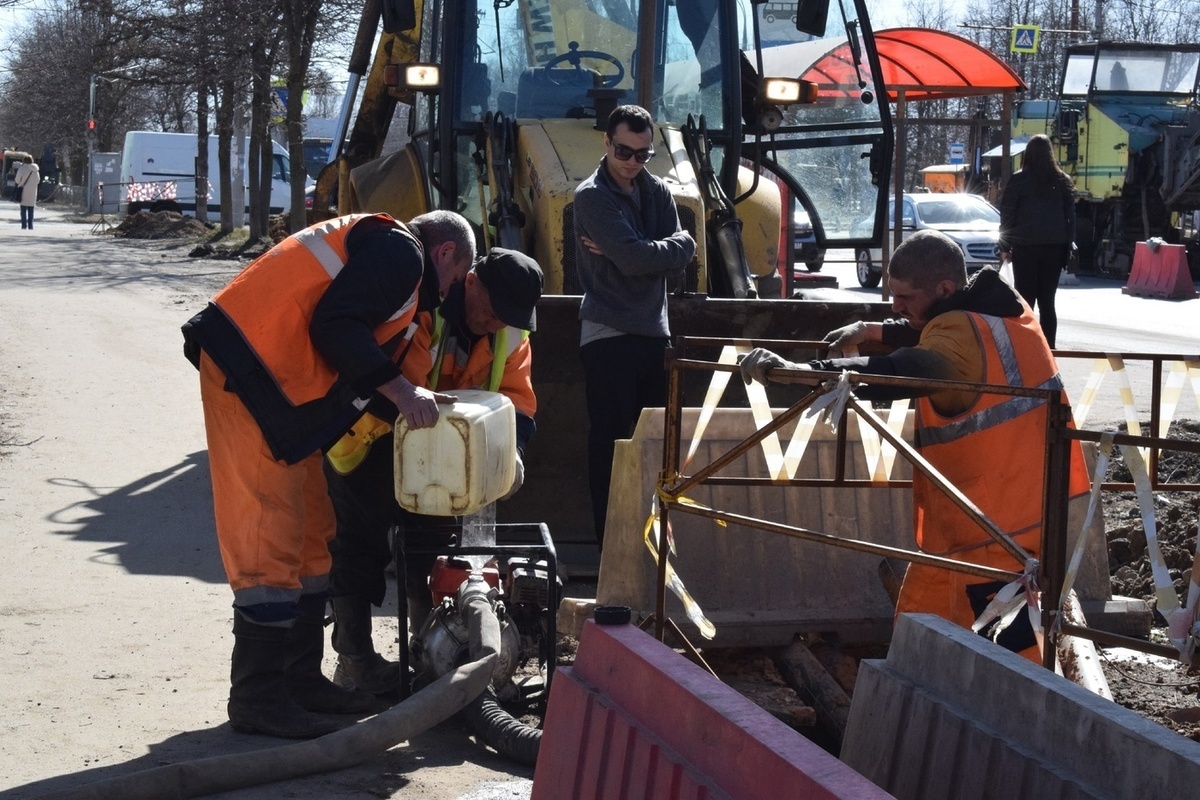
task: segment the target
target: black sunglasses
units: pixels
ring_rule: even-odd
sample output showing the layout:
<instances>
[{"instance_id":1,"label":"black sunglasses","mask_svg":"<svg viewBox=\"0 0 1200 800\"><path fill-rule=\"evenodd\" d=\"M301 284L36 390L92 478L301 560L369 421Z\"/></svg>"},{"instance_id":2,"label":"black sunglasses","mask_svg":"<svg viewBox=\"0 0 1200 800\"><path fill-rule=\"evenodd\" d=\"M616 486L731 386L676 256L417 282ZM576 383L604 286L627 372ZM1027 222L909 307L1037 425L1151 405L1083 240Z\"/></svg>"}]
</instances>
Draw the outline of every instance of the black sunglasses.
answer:
<instances>
[{"instance_id":1,"label":"black sunglasses","mask_svg":"<svg viewBox=\"0 0 1200 800\"><path fill-rule=\"evenodd\" d=\"M651 148L647 148L636 150L621 144L613 143L614 156L621 161L628 161L631 157L639 163L645 164L655 156L655 151Z\"/></svg>"}]
</instances>

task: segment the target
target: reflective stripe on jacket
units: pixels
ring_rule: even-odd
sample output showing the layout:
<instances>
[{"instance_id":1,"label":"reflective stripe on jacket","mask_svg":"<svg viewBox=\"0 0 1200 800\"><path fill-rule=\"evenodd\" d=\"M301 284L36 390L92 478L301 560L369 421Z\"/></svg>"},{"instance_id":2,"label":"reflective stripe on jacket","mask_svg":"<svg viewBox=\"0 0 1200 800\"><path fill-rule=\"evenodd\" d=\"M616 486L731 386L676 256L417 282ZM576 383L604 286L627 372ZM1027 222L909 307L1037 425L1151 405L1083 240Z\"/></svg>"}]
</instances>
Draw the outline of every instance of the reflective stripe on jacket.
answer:
<instances>
[{"instance_id":1,"label":"reflective stripe on jacket","mask_svg":"<svg viewBox=\"0 0 1200 800\"><path fill-rule=\"evenodd\" d=\"M458 348L444 321L439 309L431 313L421 313L418 318L419 327L413 338L413 345L401 368L404 375L411 382L437 391L450 392L456 389L478 388L502 393L512 401L517 412L533 419L536 412L536 398L532 389L531 372L532 357L527 331L509 326L491 335L482 337L475 342L465 363L459 363L456 354Z\"/></svg>"},{"instance_id":2,"label":"reflective stripe on jacket","mask_svg":"<svg viewBox=\"0 0 1200 800\"><path fill-rule=\"evenodd\" d=\"M316 224L284 240L253 262L212 300L234 325L290 403L296 406L324 397L336 383L337 373L316 350L308 331L314 310L329 285L345 266L347 260L346 239L355 224L371 215L406 231L403 225L382 214L344 216ZM406 329L417 311L418 288L387 321L373 332L377 342L382 345ZM289 297L289 302L279 302L280 297Z\"/></svg>"},{"instance_id":3,"label":"reflective stripe on jacket","mask_svg":"<svg viewBox=\"0 0 1200 800\"><path fill-rule=\"evenodd\" d=\"M940 415L927 397L918 400L916 441L923 457L1034 558L1040 556L1048 403L1038 398L982 393L965 412L951 417ZM1063 390L1056 363L1029 307L1020 317L1005 318L968 312L984 357L984 383L996 385ZM917 545L925 552L1015 572L1024 568L929 480L914 470L913 499ZM912 564L906 574L896 612L914 611L934 613L969 628L981 609L972 608L970 587L988 581L938 568ZM1068 497L1086 496L1091 486L1078 440L1072 443ZM1028 648L1022 653L1034 660L1039 659L1036 648Z\"/></svg>"},{"instance_id":4,"label":"reflective stripe on jacket","mask_svg":"<svg viewBox=\"0 0 1200 800\"><path fill-rule=\"evenodd\" d=\"M947 418L937 412L927 397L918 402L916 440L922 455L1002 529L1013 535L1030 533L1023 546L1035 553L1039 548L1043 500L1047 402L1038 398L981 393L974 404L962 414ZM1005 318L969 312L984 358L984 383L1017 387L1063 390L1056 363L1028 307L1021 317ZM914 477L914 507L918 545L927 552L938 554L991 540L947 495L918 473ZM1090 486L1079 443L1074 441L1071 451L1070 497L1087 493ZM1001 568L1020 569L1009 556ZM978 561L968 553L961 554L966 560Z\"/></svg>"},{"instance_id":5,"label":"reflective stripe on jacket","mask_svg":"<svg viewBox=\"0 0 1200 800\"><path fill-rule=\"evenodd\" d=\"M536 411L536 401L531 382L531 351L527 331L507 326L491 336L485 336L476 341L465 365L458 367L454 353L457 348L449 335L440 311L420 313L411 345L400 365L404 377L415 385L443 392L452 392L456 389L479 388L502 393L510 399L518 412L532 419ZM327 457L334 470L347 476L362 463L374 443L392 432L392 423L367 412L328 450ZM493 358L493 346L504 358ZM518 425L518 445L522 444Z\"/></svg>"}]
</instances>

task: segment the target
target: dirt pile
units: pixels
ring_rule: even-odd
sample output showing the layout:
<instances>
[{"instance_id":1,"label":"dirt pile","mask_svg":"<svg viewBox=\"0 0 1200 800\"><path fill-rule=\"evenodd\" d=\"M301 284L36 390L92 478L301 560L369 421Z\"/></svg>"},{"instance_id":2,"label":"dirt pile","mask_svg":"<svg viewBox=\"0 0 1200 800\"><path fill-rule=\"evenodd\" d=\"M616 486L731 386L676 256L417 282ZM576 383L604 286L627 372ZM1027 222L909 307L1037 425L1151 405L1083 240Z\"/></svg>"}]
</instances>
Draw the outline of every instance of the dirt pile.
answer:
<instances>
[{"instance_id":1,"label":"dirt pile","mask_svg":"<svg viewBox=\"0 0 1200 800\"><path fill-rule=\"evenodd\" d=\"M169 211L150 212L141 211L127 217L112 231L113 235L122 238L151 240L166 239L189 239L209 235L216 227L212 225L201 223L192 217Z\"/></svg>"},{"instance_id":2,"label":"dirt pile","mask_svg":"<svg viewBox=\"0 0 1200 800\"><path fill-rule=\"evenodd\" d=\"M1181 663L1148 657L1118 660L1102 653L1102 665L1115 702L1193 740L1200 741L1200 676ZM1145 530L1135 492L1111 492L1104 495L1104 512L1112 594L1140 598L1154 608L1157 604ZM1196 545L1200 495L1194 492L1160 491L1154 497L1155 518L1159 547L1181 605L1186 602ZM1158 474L1160 482L1200 484L1200 454L1165 450L1159 460ZM1200 442L1200 421L1182 420L1171 425L1167 438L1191 442ZM1132 476L1119 448L1115 448L1106 477L1111 482L1132 482ZM1151 634L1156 641L1165 642L1164 630L1157 628ZM1155 626L1165 626L1165 620L1156 612Z\"/></svg>"},{"instance_id":3,"label":"dirt pile","mask_svg":"<svg viewBox=\"0 0 1200 800\"><path fill-rule=\"evenodd\" d=\"M1154 606L1154 586L1144 527L1136 495L1132 492L1112 492L1104 496L1105 526L1113 594L1141 598ZM1187 586L1196 549L1197 523L1200 512L1200 497L1194 492L1159 491L1154 495L1158 539L1163 558L1182 603L1186 601ZM1164 451L1160 457L1158 475L1161 482L1200 484L1200 454L1177 451ZM1200 443L1200 421L1184 420L1172 424L1167 438ZM1132 482L1132 477L1119 448L1115 448L1107 475L1108 482Z\"/></svg>"}]
</instances>

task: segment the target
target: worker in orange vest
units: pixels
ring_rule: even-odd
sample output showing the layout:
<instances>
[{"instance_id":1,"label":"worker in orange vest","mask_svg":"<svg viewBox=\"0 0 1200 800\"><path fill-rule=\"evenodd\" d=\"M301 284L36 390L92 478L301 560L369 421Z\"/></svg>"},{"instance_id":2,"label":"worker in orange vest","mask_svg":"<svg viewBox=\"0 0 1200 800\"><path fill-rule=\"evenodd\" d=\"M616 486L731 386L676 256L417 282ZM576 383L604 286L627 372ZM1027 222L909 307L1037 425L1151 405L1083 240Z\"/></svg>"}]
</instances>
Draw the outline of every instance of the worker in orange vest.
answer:
<instances>
[{"instance_id":1,"label":"worker in orange vest","mask_svg":"<svg viewBox=\"0 0 1200 800\"><path fill-rule=\"evenodd\" d=\"M435 545L439 539L433 529L444 529L456 520L412 514L401 509L395 499L392 427L395 412L379 401L327 453L325 468L338 525L337 538L332 542L331 599L335 620L332 642L339 655L334 680L338 685L385 696L395 695L399 688L399 668L374 650L371 632L371 606L381 606L386 594L385 570L394 555L407 577L409 617L414 627L422 623L432 607L427 582L435 556L405 556L403 544ZM437 391L477 388L500 392L509 398L516 409L517 475L504 500L516 493L524 479L523 453L535 430L536 399L531 382L532 352L527 334L536 328L536 305L542 293L543 275L536 261L523 253L495 247L473 267L463 283L455 285L439 308L419 312L411 349L402 364L403 374L415 384ZM387 535L392 526L398 527L398 552L393 553Z\"/></svg>"},{"instance_id":2,"label":"worker in orange vest","mask_svg":"<svg viewBox=\"0 0 1200 800\"><path fill-rule=\"evenodd\" d=\"M474 234L467 220L454 212L436 211L402 224L385 215L351 215L319 223L285 239L251 263L184 327L185 352L200 372L218 540L223 562L234 596L234 635L228 715L234 730L290 738L313 738L336 730L341 723L325 714L360 714L377 708L375 697L338 688L322 674L323 631L335 521L321 464L322 448L339 439L376 394L387 398L414 428L430 427L438 420L438 403L454 399L415 385L403 376L399 365L419 307L435 307L453 284L462 280L475 257Z\"/></svg>"},{"instance_id":3,"label":"worker in orange vest","mask_svg":"<svg viewBox=\"0 0 1200 800\"><path fill-rule=\"evenodd\" d=\"M829 334L830 356L868 341L898 346L887 356L838 358L795 364L762 347L752 351L740 362L743 380L765 382L771 368L849 370L862 373L1063 390L1057 364L1032 310L993 268L982 270L968 283L961 248L937 231L920 231L896 248L888 268L892 306L902 319L883 323L856 323ZM954 389L937 391L917 399L915 444L923 457L1035 559L1040 553L1047 403L1029 398ZM1025 569L930 480L914 469L914 507L916 542L923 552L1019 572ZM970 628L1004 584L915 563L906 572L896 612L930 612ZM1022 614L997 636L998 643L1041 664L1041 656L1028 615ZM1076 499L1089 493L1090 483L1077 440L1071 448L1069 496ZM892 399L913 391L864 386L855 391L862 399Z\"/></svg>"}]
</instances>

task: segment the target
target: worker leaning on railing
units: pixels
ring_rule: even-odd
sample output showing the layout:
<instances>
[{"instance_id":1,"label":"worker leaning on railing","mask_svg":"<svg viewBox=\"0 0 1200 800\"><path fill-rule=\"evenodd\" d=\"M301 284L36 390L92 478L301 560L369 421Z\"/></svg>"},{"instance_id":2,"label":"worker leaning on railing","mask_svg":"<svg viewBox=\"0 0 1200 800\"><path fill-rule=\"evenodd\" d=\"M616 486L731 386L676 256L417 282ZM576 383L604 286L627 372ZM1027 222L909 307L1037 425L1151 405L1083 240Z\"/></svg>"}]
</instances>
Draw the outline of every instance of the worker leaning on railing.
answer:
<instances>
[{"instance_id":1,"label":"worker leaning on railing","mask_svg":"<svg viewBox=\"0 0 1200 800\"><path fill-rule=\"evenodd\" d=\"M961 248L937 231L920 231L896 248L888 269L893 310L903 319L879 323L856 323L829 334L831 359L795 364L762 347L749 352L740 363L744 381L766 382L770 368L852 370L861 373L1062 390L1058 367L1032 310L993 268L985 268L968 283ZM1031 398L944 389L919 398L916 413L916 445L923 457L1034 558L1040 553L1047 403ZM1010 570L1023 568L942 491L918 471L913 478L916 543L923 552ZM896 611L934 613L969 628L1003 585L930 566L912 564L907 570ZM1000 644L1041 664L1041 658L1027 614L1021 614L997 639ZM1078 441L1072 444L1069 495L1083 498L1089 491L1089 482ZM842 349L874 340L898 347L886 356L840 358ZM891 399L913 391L865 385L856 390L861 399Z\"/></svg>"}]
</instances>

